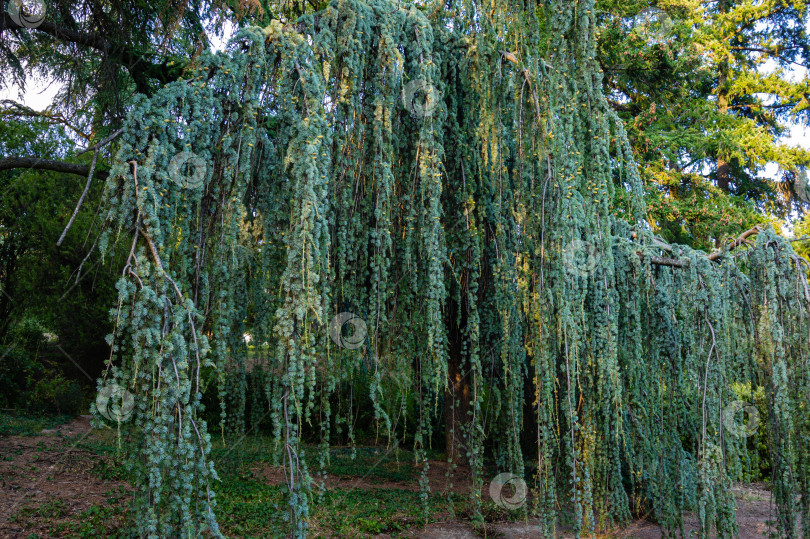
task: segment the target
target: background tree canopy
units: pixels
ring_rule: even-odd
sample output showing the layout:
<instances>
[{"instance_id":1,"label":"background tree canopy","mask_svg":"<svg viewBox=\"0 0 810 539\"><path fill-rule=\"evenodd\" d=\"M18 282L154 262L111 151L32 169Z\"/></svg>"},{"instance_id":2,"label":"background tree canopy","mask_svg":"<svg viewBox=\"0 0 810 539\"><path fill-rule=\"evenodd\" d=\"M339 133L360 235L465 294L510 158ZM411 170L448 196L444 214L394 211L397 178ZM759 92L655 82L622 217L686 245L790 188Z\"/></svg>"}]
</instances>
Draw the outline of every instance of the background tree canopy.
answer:
<instances>
[{"instance_id":1,"label":"background tree canopy","mask_svg":"<svg viewBox=\"0 0 810 539\"><path fill-rule=\"evenodd\" d=\"M77 359L53 363L54 376L80 377L74 367L99 377L98 390L113 383L135 396L131 422L118 421L135 483L134 522L143 537L218 535L209 425L231 440L257 427L271 434L275 461L285 467L287 505L278 533L304 537L332 446L365 438L388 447L413 447L427 493L428 449L441 446L450 462L473 470L473 520L481 521L480 494L488 467L525 477L532 489L532 513L550 538L565 518L580 537L648 513L670 532L683 531L683 510L699 513L701 537L737 535L730 482L769 476L776 502L778 533L785 537L810 537L810 421L804 409L810 395L810 292L801 244L779 236L780 229L805 229L807 151L784 142L790 125L807 122L807 7L800 1L638 2L463 0L412 2L380 0L193 2L90 2L47 2L44 22L28 29L6 10L0 28L1 80L22 86L35 73L60 85L53 107L38 112L11 100L2 105L0 233L1 337L6 345L40 353L42 333L54 333ZM764 455L739 418L751 401L762 410ZM27 364L0 371L25 400ZM212 52L208 35L227 26L236 30L224 51ZM778 164L780 178L766 175L768 163Z\"/></svg>"}]
</instances>

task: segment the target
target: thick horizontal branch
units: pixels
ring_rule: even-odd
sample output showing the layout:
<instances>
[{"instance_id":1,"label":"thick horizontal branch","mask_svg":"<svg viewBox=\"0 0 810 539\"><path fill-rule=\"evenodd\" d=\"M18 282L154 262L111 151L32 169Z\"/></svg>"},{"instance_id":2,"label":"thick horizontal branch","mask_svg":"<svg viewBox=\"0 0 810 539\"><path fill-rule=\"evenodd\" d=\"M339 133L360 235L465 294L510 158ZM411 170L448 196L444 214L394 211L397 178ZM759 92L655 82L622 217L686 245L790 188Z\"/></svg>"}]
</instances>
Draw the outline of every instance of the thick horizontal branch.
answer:
<instances>
[{"instance_id":1,"label":"thick horizontal branch","mask_svg":"<svg viewBox=\"0 0 810 539\"><path fill-rule=\"evenodd\" d=\"M90 166L65 162L61 161L47 159L24 157L9 157L5 158L0 158L0 170L24 169L47 170L56 172L73 174L88 177L90 170ZM95 175L105 180L109 173L104 171L96 171Z\"/></svg>"}]
</instances>

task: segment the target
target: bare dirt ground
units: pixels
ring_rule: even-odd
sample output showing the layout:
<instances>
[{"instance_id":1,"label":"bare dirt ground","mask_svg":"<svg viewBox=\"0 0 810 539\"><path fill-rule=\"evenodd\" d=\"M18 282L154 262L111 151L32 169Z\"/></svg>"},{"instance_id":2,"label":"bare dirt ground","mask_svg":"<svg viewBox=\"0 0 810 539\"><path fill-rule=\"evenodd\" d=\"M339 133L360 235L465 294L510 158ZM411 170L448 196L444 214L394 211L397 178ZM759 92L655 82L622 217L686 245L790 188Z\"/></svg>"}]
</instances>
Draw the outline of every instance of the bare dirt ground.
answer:
<instances>
[{"instance_id":1,"label":"bare dirt ground","mask_svg":"<svg viewBox=\"0 0 810 539\"><path fill-rule=\"evenodd\" d=\"M767 524L774 518L773 509L770 502L771 494L760 485L745 485L734 489L738 509L737 518L740 539L760 539L770 537L769 533L774 529ZM506 539L539 539L543 537L538 530L537 521L523 523L498 523L489 525L485 534L477 533L467 524L458 522L450 522L432 525L412 535L425 539L470 539L482 537ZM638 520L626 528L597 535L601 539L625 538L640 539L659 539L663 537L661 528L653 523ZM698 521L696 515L688 513L684 515L686 538L697 537ZM557 536L561 539L572 539L573 534L562 532Z\"/></svg>"},{"instance_id":2,"label":"bare dirt ground","mask_svg":"<svg viewBox=\"0 0 810 539\"><path fill-rule=\"evenodd\" d=\"M67 522L92 506L106 501L105 493L121 485L126 487L125 483L103 480L89 471L102 457L75 446L92 433L88 416L80 416L71 422L54 429L45 429L40 436L12 436L0 438L0 537L6 538L27 537L51 537L33 521L33 526L22 526L20 520L11 520L23 509L48 509L51 524L61 521ZM25 519L27 524L32 523L32 519Z\"/></svg>"},{"instance_id":3,"label":"bare dirt ground","mask_svg":"<svg viewBox=\"0 0 810 539\"><path fill-rule=\"evenodd\" d=\"M48 519L51 526L56 522L70 522L92 506L106 503L111 489L131 489L121 481L104 480L90 470L105 458L77 446L81 441L96 434L90 429L89 416L81 416L70 423L51 430L45 430L38 436L12 436L0 438L0 538L28 537L36 533L38 537L50 537L43 528L38 527L35 515L50 508ZM431 525L424 529L412 531L408 536L429 539L464 539L482 537L510 539L533 539L541 537L535 521L494 523L488 524L485 534L475 532L468 523L451 520ZM737 517L741 539L752 539L766 537L770 529L767 523L775 517L770 492L761 485L744 485L734 489L738 507ZM326 488L374 488L419 490L415 482L384 482L332 475L326 478ZM606 538L658 539L662 537L661 529L652 522L638 521L626 528L599 536ZM433 462L428 475L433 490L444 491L449 487L446 462ZM272 484L284 482L283 471L270 465L252 469L255 474ZM455 469L452 487L457 493L470 492L466 471ZM698 527L696 515L686 514L686 538ZM21 520L19 514L26 507L29 516ZM573 536L563 531L558 537L565 539Z\"/></svg>"},{"instance_id":4,"label":"bare dirt ground","mask_svg":"<svg viewBox=\"0 0 810 539\"><path fill-rule=\"evenodd\" d=\"M760 485L746 485L733 489L738 505L737 520L741 539L760 539L770 536L769 532L774 530L767 523L774 518L773 509L770 503L771 494ZM470 539L483 537L505 539L539 539L543 537L538 529L536 520L522 523L497 523L488 525L485 533L477 533L467 523L451 522L430 525L425 529L414 533L413 536L425 539ZM627 538L638 539L659 539L663 537L661 528L654 523L638 520L626 528L597 535L601 539ZM699 525L697 516L687 512L684 516L685 522L685 538L696 537ZM561 539L572 539L574 535L563 531L557 536Z\"/></svg>"}]
</instances>

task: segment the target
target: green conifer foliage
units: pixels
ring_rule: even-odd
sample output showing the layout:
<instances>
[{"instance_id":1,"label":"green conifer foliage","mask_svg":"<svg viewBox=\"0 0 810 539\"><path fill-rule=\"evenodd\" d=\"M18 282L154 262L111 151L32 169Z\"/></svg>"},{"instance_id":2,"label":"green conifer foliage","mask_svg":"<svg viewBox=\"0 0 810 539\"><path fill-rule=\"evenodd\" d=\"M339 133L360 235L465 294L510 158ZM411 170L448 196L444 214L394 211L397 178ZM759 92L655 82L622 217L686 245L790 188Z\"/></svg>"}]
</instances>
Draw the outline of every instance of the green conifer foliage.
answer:
<instances>
[{"instance_id":1,"label":"green conifer foliage","mask_svg":"<svg viewBox=\"0 0 810 539\"><path fill-rule=\"evenodd\" d=\"M463 451L473 470L475 509L479 511L485 459L518 476L534 458L533 506L546 536L555 536L559 507L571 508L578 537L649 511L671 532L683 529L682 510L698 511L702 535L735 536L734 501L728 490L747 458L747 443L724 428L735 382L765 388L780 532L797 538L796 514L808 533L808 319L807 271L788 242L763 229L752 246L741 242L712 255L660 243L645 224L642 190L623 127L606 103L594 54L596 30L594 1L458 1L423 10L387 0L333 0L325 9L288 23L241 30L224 53L202 56L188 78L169 85L133 107L105 190L106 246L117 238L132 243L131 255L119 281L110 376L137 396L136 425L142 450L136 460L139 531L147 537L217 535L207 428L201 417L201 369L215 369L223 404L223 428L244 432L246 354L242 337L248 319L256 342L269 341L272 351L261 369L274 428L277 460L286 470L290 534L304 537L312 501L312 462L323 473L334 427L345 421L333 397L352 391L357 377L366 376L377 434L394 445L408 432L425 471L439 401L445 397L452 360L469 374L469 393L450 397L467 412ZM330 320L345 311L363 318L368 336L358 347L345 347L330 337ZM313 460L301 438L311 430L320 434L320 454Z\"/></svg>"}]
</instances>

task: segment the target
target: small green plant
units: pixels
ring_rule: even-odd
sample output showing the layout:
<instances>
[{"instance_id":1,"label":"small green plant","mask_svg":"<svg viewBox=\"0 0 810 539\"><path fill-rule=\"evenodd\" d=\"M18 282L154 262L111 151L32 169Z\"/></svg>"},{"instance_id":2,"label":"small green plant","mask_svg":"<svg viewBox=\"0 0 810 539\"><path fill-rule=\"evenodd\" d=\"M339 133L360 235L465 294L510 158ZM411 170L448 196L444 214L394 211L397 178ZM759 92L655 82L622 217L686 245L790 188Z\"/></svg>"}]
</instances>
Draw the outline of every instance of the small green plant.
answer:
<instances>
[{"instance_id":1,"label":"small green plant","mask_svg":"<svg viewBox=\"0 0 810 539\"><path fill-rule=\"evenodd\" d=\"M334 449L330 451L330 463L326 470L329 474L351 477L360 477L371 482L400 482L415 481L419 474L419 470L414 464L414 456L412 452L370 447L372 448L340 449Z\"/></svg>"},{"instance_id":2,"label":"small green plant","mask_svg":"<svg viewBox=\"0 0 810 539\"><path fill-rule=\"evenodd\" d=\"M45 413L75 415L79 413L86 404L81 387L76 381L66 379L62 374L55 374L48 378L39 380L35 382L30 393L29 407L36 411Z\"/></svg>"}]
</instances>

